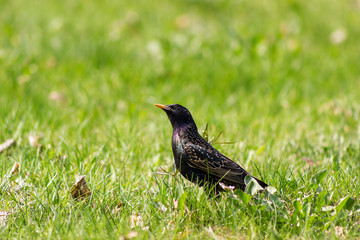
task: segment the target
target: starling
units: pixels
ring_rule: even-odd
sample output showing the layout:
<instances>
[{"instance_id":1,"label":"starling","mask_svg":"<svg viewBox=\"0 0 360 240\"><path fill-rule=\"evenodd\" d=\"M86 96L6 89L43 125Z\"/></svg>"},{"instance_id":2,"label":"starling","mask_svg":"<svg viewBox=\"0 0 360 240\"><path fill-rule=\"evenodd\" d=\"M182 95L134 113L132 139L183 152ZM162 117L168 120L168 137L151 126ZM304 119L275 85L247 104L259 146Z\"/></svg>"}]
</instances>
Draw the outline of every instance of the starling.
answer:
<instances>
[{"instance_id":1,"label":"starling","mask_svg":"<svg viewBox=\"0 0 360 240\"><path fill-rule=\"evenodd\" d=\"M239 165L219 152L198 133L198 130L190 112L184 107L178 104L167 105L157 104L154 105L165 111L173 127L172 142L172 147L176 169L187 179L192 182L213 190L217 193L223 190L220 183L240 189L244 191L246 186L244 180L247 175L256 180L263 189L269 185L254 177Z\"/></svg>"}]
</instances>

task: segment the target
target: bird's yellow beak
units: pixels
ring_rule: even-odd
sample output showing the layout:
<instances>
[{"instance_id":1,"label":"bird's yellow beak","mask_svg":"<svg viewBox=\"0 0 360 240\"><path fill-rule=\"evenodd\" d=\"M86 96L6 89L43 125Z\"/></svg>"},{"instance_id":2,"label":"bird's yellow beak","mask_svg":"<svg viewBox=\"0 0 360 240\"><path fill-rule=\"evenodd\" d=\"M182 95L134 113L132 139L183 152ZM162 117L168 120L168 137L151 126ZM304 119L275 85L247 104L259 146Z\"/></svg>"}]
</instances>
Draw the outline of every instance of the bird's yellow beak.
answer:
<instances>
[{"instance_id":1,"label":"bird's yellow beak","mask_svg":"<svg viewBox=\"0 0 360 240\"><path fill-rule=\"evenodd\" d=\"M168 106L160 104L154 104L155 106L161 108L163 110L170 110L170 108Z\"/></svg>"}]
</instances>

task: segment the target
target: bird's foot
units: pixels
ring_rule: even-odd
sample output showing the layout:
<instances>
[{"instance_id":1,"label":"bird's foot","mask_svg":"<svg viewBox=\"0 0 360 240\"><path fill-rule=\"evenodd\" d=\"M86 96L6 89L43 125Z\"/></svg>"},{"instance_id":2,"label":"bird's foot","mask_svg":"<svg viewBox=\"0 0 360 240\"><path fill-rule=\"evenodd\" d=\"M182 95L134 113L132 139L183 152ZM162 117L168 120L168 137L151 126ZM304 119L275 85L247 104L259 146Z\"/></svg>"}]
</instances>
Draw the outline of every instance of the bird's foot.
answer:
<instances>
[{"instance_id":1,"label":"bird's foot","mask_svg":"<svg viewBox=\"0 0 360 240\"><path fill-rule=\"evenodd\" d=\"M179 172L176 168L175 172L168 172L164 170L164 169L160 167L160 168L162 171L153 172L154 174L163 175L168 175L174 177L176 177L179 173Z\"/></svg>"},{"instance_id":2,"label":"bird's foot","mask_svg":"<svg viewBox=\"0 0 360 240\"><path fill-rule=\"evenodd\" d=\"M179 173L180 172L176 169L174 173L170 173L170 175L173 175L171 176L176 177Z\"/></svg>"}]
</instances>

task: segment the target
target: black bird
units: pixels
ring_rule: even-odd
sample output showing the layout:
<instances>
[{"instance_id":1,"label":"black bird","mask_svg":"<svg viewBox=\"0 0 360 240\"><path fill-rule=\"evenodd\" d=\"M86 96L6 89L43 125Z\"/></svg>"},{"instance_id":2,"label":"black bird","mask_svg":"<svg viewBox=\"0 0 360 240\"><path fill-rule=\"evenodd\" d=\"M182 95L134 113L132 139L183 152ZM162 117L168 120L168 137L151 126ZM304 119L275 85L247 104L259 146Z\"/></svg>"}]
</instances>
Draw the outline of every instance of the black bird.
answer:
<instances>
[{"instance_id":1,"label":"black bird","mask_svg":"<svg viewBox=\"0 0 360 240\"><path fill-rule=\"evenodd\" d=\"M204 139L200 135L190 112L184 107L178 104L165 105L159 104L154 105L165 111L173 127L172 142L172 147L176 168L185 178L201 186L212 187L216 193L224 190L219 184L220 182L228 186L233 186L237 189L245 190L245 184L244 180L247 175L254 179L264 188L269 185L254 177L240 166L236 163L216 150Z\"/></svg>"}]
</instances>

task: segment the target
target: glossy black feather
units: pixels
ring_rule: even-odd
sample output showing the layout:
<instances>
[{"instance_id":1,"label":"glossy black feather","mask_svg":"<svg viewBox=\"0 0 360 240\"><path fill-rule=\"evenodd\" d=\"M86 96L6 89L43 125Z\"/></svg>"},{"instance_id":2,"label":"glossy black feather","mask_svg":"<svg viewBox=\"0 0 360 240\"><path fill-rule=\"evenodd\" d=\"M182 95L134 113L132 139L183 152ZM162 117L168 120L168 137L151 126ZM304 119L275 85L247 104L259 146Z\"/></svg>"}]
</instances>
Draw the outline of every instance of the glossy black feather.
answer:
<instances>
[{"instance_id":1,"label":"glossy black feather","mask_svg":"<svg viewBox=\"0 0 360 240\"><path fill-rule=\"evenodd\" d=\"M216 192L223 190L219 185L219 182L233 186L244 191L245 187L244 179L248 175L252 177L263 187L267 187L267 184L254 177L239 165L219 152L208 143L198 132L197 127L189 111L184 107L177 104L165 106L161 104L163 110L167 113L169 119L173 127L172 146L174 157L176 167L185 178L202 186L207 184L215 187Z\"/></svg>"}]
</instances>

